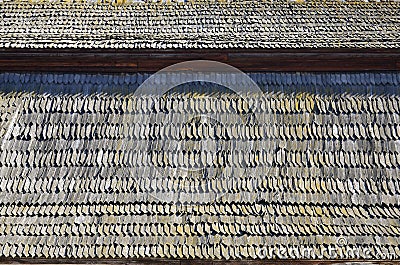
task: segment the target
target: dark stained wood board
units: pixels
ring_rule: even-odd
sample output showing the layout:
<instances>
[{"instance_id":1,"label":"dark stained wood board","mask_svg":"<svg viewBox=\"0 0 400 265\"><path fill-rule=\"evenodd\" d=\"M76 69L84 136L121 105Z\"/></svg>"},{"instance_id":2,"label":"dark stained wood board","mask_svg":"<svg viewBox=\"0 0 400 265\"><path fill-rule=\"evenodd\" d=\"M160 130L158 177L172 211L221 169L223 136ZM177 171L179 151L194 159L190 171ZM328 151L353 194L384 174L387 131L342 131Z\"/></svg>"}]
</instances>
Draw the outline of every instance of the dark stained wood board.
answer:
<instances>
[{"instance_id":1,"label":"dark stained wood board","mask_svg":"<svg viewBox=\"0 0 400 265\"><path fill-rule=\"evenodd\" d=\"M314 72L331 71L400 71L400 49L392 50L303 50L212 50L78 50L66 50L54 49L34 50L0 49L0 71L13 71L18 72L26 71L41 72L45 71L68 72L107 72L111 73L124 72L153 72L175 63L191 60L212 60L226 63L248 72L267 71L310 71Z\"/></svg>"}]
</instances>

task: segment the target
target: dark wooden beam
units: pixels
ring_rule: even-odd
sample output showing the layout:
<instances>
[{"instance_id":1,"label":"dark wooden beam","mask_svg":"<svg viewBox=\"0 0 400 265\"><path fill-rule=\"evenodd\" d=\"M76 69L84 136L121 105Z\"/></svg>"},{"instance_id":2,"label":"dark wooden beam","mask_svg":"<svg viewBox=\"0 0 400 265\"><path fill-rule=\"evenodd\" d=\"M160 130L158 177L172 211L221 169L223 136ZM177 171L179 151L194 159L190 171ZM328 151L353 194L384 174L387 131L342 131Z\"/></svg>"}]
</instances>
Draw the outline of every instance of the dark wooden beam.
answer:
<instances>
[{"instance_id":1,"label":"dark wooden beam","mask_svg":"<svg viewBox=\"0 0 400 265\"><path fill-rule=\"evenodd\" d=\"M153 72L175 63L191 60L213 60L226 63L245 71L400 71L400 49L390 50L351 50L347 49L331 50L304 50L300 49L294 50L289 49L285 50L280 49L276 50L133 50L53 50L34 50L0 49L0 71L42 71L77 72Z\"/></svg>"}]
</instances>

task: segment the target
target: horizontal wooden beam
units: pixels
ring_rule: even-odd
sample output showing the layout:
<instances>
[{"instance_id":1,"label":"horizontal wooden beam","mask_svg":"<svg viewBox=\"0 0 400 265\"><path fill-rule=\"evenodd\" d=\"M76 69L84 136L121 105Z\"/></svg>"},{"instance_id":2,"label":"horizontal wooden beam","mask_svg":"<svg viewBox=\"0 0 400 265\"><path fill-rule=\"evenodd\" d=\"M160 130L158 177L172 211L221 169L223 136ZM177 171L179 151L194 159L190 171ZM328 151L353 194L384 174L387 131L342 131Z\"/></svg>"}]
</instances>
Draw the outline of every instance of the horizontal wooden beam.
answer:
<instances>
[{"instance_id":1,"label":"horizontal wooden beam","mask_svg":"<svg viewBox=\"0 0 400 265\"><path fill-rule=\"evenodd\" d=\"M353 50L349 49L331 50L226 50L98 50L31 50L1 49L0 54L0 71L46 71L69 72L153 72L175 63L191 60L213 60L226 63L245 71L376 71L400 71L400 49L392 50Z\"/></svg>"}]
</instances>

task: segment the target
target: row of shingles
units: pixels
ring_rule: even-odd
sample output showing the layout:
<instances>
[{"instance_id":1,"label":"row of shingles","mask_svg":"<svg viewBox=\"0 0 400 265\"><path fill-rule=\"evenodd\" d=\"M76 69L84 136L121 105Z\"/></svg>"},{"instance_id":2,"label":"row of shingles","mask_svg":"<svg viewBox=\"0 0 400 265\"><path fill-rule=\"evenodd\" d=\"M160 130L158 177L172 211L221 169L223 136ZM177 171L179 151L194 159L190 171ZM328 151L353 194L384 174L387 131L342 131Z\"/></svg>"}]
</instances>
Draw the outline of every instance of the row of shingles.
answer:
<instances>
[{"instance_id":1,"label":"row of shingles","mask_svg":"<svg viewBox=\"0 0 400 265\"><path fill-rule=\"evenodd\" d=\"M255 246L251 245L245 246L227 246L223 244L207 245L196 246L175 244L162 244L138 245L120 244L116 243L104 245L90 245L85 242L81 244L74 244L63 246L57 246L45 243L37 237L34 245L21 245L6 243L4 249L3 255L15 257L27 257L41 253L39 257L52 258L56 258L61 256L65 258L130 258L134 257L139 258L147 257L174 258L235 259L316 259L320 260L325 259L377 259L381 260L394 259L398 256L399 248L395 247L384 248L371 245L358 248L354 248L359 254L352 252L349 255L346 247L334 247L334 245L312 245L305 247L287 245L288 241L272 239L277 244L273 246ZM327 251L329 246L331 252Z\"/></svg>"},{"instance_id":2,"label":"row of shingles","mask_svg":"<svg viewBox=\"0 0 400 265\"><path fill-rule=\"evenodd\" d=\"M185 247L204 248L217 248L221 245L230 249L237 247L255 249L268 246L305 246L316 249L321 248L322 244L332 246L340 235L346 234L351 246L363 247L373 251L372 244L378 249L386 251L391 250L398 255L398 248L396 244L398 237L392 234L398 234L397 228L393 227L388 230L383 225L374 226L314 225L301 224L304 220L295 222L291 219L285 221L286 225L265 224L257 225L250 223L246 225L240 225L240 229L247 232L238 236L234 236L235 224L223 225L207 220L206 224L195 221L197 225L195 226L191 222L173 228L169 225L151 224L133 226L138 232L128 233L124 237L122 232L117 231L126 229L126 226L104 224L97 227L74 224L70 227L64 219L61 226L54 225L50 226L30 226L29 229L43 232L33 232L34 235L14 236L12 232L2 237L5 242L24 242L20 244L15 244L4 243L3 254L7 253L7 247L11 245L16 247L32 249L33 245L39 246L29 254L35 256L46 256L46 248L52 247L64 249L74 247L86 248L101 247L109 248L118 246L123 248L128 246L135 247L141 246L148 248L154 245L160 245L164 247L174 244L179 248ZM188 232L195 229L209 229L220 236L200 236L196 233ZM177 236L166 236L163 229L180 231ZM21 226L3 227L6 229L23 231L28 230ZM63 252L59 256L66 257L80 257ZM195 257L205 257L211 253L200 252ZM115 257L123 257L117 252L112 252L108 255ZM168 256L172 253L157 253L155 256L152 252L153 257L164 255ZM65 230L67 234L55 232L51 229ZM129 222L130 220L119 219L119 223ZM13 252L10 256L25 256ZM265 229L267 235L256 231ZM58 245L48 244L56 239ZM99 257L105 254L97 252L95 256ZM54 217L47 222L54 223ZM187 255L179 255L178 257L190 257ZM138 255L133 255L132 257L145 257ZM241 254L242 259L248 255ZM141 237L131 237L136 234ZM229 235L224 237L224 233ZM375 253L371 253L373 258ZM95 236L91 236L94 232Z\"/></svg>"},{"instance_id":3,"label":"row of shingles","mask_svg":"<svg viewBox=\"0 0 400 265\"><path fill-rule=\"evenodd\" d=\"M240 176L231 175L230 171L240 170L240 168L229 168L222 172L221 179L212 180L219 183L217 187L208 187L208 189L223 192L231 191L236 192L240 191L247 192L279 192L313 194L330 194L355 195L359 194L382 195L394 195L399 194L399 186L398 169L336 169L332 171L336 174L327 174L333 169L327 168L314 168L284 167L273 167L271 168L259 168L256 174ZM107 194L154 191L170 192L174 190L174 186L168 186L162 181L168 181L174 178L173 176L134 176L140 173L156 174L156 170L146 172L142 172L136 168L126 168L117 170L113 167L77 167L71 166L69 172L63 173L64 168L47 166L43 168L1 167L2 178L0 189L2 195L7 193L39 195L49 193L55 190L62 193L72 193L87 192L95 194L109 193ZM182 177L177 180L178 186L188 180ZM112 176L116 171L120 176ZM48 201L58 203L62 201L58 200L54 201ZM192 184L198 183L194 179ZM187 183L191 187L191 182Z\"/></svg>"},{"instance_id":4,"label":"row of shingles","mask_svg":"<svg viewBox=\"0 0 400 265\"><path fill-rule=\"evenodd\" d=\"M365 204L382 203L396 205L399 201L397 188L399 184L396 176L398 170L383 172L376 170L365 171L355 170L338 174L337 170L328 168L323 171L316 171L298 170L296 175L288 176L286 172L282 173L275 169L265 170L267 174L261 174L257 176L237 176L212 180L212 186L204 186L204 181L196 179L190 180L178 176L158 177L150 177L146 174L161 174L156 170L151 171L131 170L116 170L112 168L108 171L101 168L92 168L84 170L71 167L70 172L62 179L48 177L49 174L58 174L66 168L52 168L48 170L34 170L30 171L14 170L3 170L2 174L9 174L1 181L1 196L6 199L8 194L13 194L14 198L22 202L32 201L54 203L58 204L62 202L70 195L72 200L81 203L85 201L92 203L99 203L103 200L110 201L117 199L122 202L129 202L129 200L158 200L155 198L145 197L149 193L168 194L176 190L177 186L184 187L187 192L207 192L228 193L225 198L230 202L238 200L250 203L255 195L273 201L278 200L278 197L268 198L269 194L279 194L289 202L307 202L310 198L314 201L323 201L323 198L335 198L335 202L339 204ZM79 180L72 178L73 173L85 179ZM18 174L22 177L11 178L11 174ZM113 178L109 176L113 173L121 176ZM89 196L84 198L78 197L84 193ZM330 173L329 177L324 176L324 172ZM146 175L138 178L139 173ZM121 187L124 183L127 187Z\"/></svg>"},{"instance_id":5,"label":"row of shingles","mask_svg":"<svg viewBox=\"0 0 400 265\"><path fill-rule=\"evenodd\" d=\"M311 93L334 95L338 93L364 94L377 95L383 94L398 95L398 85L400 82L400 75L396 73L330 73L326 74L310 73L250 73L249 75L263 91L268 91L275 92L280 91L297 94L301 91ZM53 74L55 73L35 74L4 73L0 75L0 80L2 84L1 90L5 92L12 91L19 91L40 93L61 94L67 93L74 94L81 93L88 95L95 93L121 93L124 95L132 94L138 86L144 82L151 74L110 75L88 74ZM178 74L165 74L159 73L156 79L148 81L152 84L146 83L149 85L160 88L157 92L161 94L164 88L175 82L179 82L183 78L187 78L197 80L199 77L198 73L192 76L186 74L182 75ZM221 83L228 87L235 86L241 84L246 85L247 80L240 75L222 74L214 73L216 74L205 74L206 77ZM212 84L201 83L201 88L204 93L212 93L216 91L221 91L222 87L217 87ZM199 85L196 83L191 83L180 86L179 91L189 93L192 91L193 85ZM379 102L379 97L371 101Z\"/></svg>"},{"instance_id":6,"label":"row of shingles","mask_svg":"<svg viewBox=\"0 0 400 265\"><path fill-rule=\"evenodd\" d=\"M334 112L359 112L360 110L376 112L386 112L388 107L390 112L397 111L398 97L387 99L390 104L386 107L382 102L382 98L376 90L383 90L390 95L398 95L397 85L400 81L400 75L396 74L290 74L286 73L280 74L249 74L263 89L274 91L288 87L297 89L296 97L288 97L283 94L283 98L276 98L276 94L258 99L261 110L266 112L265 108L273 108L268 112L296 112L305 111L303 106L296 106L301 98L306 98L303 103L311 103L314 99L313 94L302 94L298 92L305 90L310 87L315 91L306 91L321 94L331 94L332 90L336 92L363 94L371 94L370 97L360 96L348 96L316 97L315 102L319 112L325 113ZM47 84L54 88L58 85L67 92L83 93L88 89L91 93L96 86L101 88L105 85L110 86L116 94L124 86L135 87L141 84L150 75L124 75L120 76L104 75L87 75L27 74L2 74L0 78L4 86L17 90L32 84L40 90ZM214 74L208 77L217 80L221 80L225 85L247 84L242 80L237 80L238 77ZM160 94L164 85L169 85L169 78L179 80L180 76L162 75L151 85L160 86ZM207 84L201 84L205 93L215 91L215 86ZM194 84L188 84L180 90L185 92L193 90ZM110 99L110 103L121 104L121 97ZM345 91L335 91L339 87L346 87ZM68 85L74 87L76 91L67 89ZM141 109L148 109L152 105L148 104ZM141 105L149 101L148 97ZM51 93L46 88L43 92ZM102 96L94 96L100 100ZM113 109L107 109L103 111L113 111ZM69 113L76 111L68 109ZM199 78L198 74L192 78ZM229 99L229 95L222 100ZM364 83L360 80L369 80ZM68 97L69 102L72 97Z\"/></svg>"},{"instance_id":7,"label":"row of shingles","mask_svg":"<svg viewBox=\"0 0 400 265\"><path fill-rule=\"evenodd\" d=\"M374 244L380 247L396 246L395 243L398 237L398 229L394 226L388 228L382 225L370 225L354 226L339 224L341 225L311 225L303 224L304 218L300 218L297 225L291 217L290 220L285 220L283 225L268 224L256 225L252 224L245 226L240 226L247 232L244 234L253 234L253 236L235 236L231 227L228 237L223 234L228 234L225 229L229 229L229 225L225 226L218 225L219 222L211 222L207 219L207 224L210 225L218 236L207 236L203 237L195 235L189 236L185 235L181 236L166 236L159 224L162 220L155 225L148 224L144 226L133 226L141 231L158 229L156 236L151 236L152 232L139 232L138 235L143 236L132 245L145 245L163 241L160 243L173 242L183 237L198 240L207 238L212 241L221 239L230 242L232 239L237 241L250 238L252 242L246 242L243 246L259 246L266 241L274 238L275 243L290 239L296 245L301 245L302 240L310 241L309 247L318 242L318 238L326 243L330 244L341 235L345 235L350 240L352 245L357 244L361 245L357 239L361 239L368 244ZM95 239L107 242L115 240L122 245L120 241L125 240L127 236L106 234L101 230L116 229L125 229L119 225L107 225L114 217L109 218L103 218L102 225L80 225L76 224L68 225L69 220L64 219L61 226L55 225L49 226L30 227L30 229L40 229L47 230L51 236L47 236L46 231L41 235L32 235L34 236L23 235L13 236L11 233L5 236L6 239L14 239L13 242L24 242L20 245L28 244L39 239L44 243L53 238L57 233L52 229L67 229L67 234L60 233L60 243L67 241L70 246L82 241L93 240L91 233L96 233ZM135 220L118 219L118 223L131 222L137 223L139 218L132 218ZM263 233L249 232L258 229L268 229L267 236ZM13 226L5 229L14 229L25 230L22 226ZM53 224L55 221L54 216L48 220L42 221ZM186 242L180 242L179 246L186 245ZM237 218L237 222L247 222L238 218ZM173 229L183 229L182 225ZM209 247L216 246L210 242ZM196 227L202 229L203 224ZM377 238L382 237L382 243ZM168 228L164 225L164 229L172 229ZM93 247L93 243L88 245ZM17 221L14 217L13 222ZM72 232L69 235L68 230ZM40 252L35 255L41 255ZM192 227L191 223L187 224Z\"/></svg>"},{"instance_id":8,"label":"row of shingles","mask_svg":"<svg viewBox=\"0 0 400 265\"><path fill-rule=\"evenodd\" d=\"M0 196L6 200L8 195L13 194L9 199L17 200L23 203L32 202L57 204L70 202L94 204L116 200L126 204L132 201L145 201L158 202L162 196L166 197L165 202L171 202L176 198L177 189L183 193L193 194L190 203L196 203L196 198L203 194L216 193L225 196L221 200L231 203L237 201L250 204L255 199L273 202L285 201L285 203L306 203L310 200L317 202L322 202L326 200L333 204L345 206L355 205L368 208L368 205L384 204L394 208L400 203L398 192L393 188L398 186L398 182L385 176L374 175L375 180L359 180L355 178L347 181L339 181L333 178L325 178L321 180L319 176L312 176L310 180L304 177L293 177L289 179L285 176L265 176L257 178L250 177L210 180L187 180L183 178L172 177L164 178L160 177L156 178L144 177L118 178L119 183L106 176L99 180L91 179L92 175L85 175L86 181L77 181L76 187L73 179L66 179L67 188L62 187L62 182L45 176L40 179L25 180L21 179L2 179L2 189ZM293 185L298 185L301 187L284 187L286 183ZM118 186L127 183L132 186L121 188ZM98 188L88 188L87 185L98 185ZM86 187L76 188L83 182ZM28 189L29 185L37 187ZM392 215L387 213L386 218ZM377 214L370 217L379 217ZM34 192L44 190L40 193ZM206 185L211 183L211 187ZM50 190L53 186L55 190Z\"/></svg>"},{"instance_id":9,"label":"row of shingles","mask_svg":"<svg viewBox=\"0 0 400 265\"><path fill-rule=\"evenodd\" d=\"M339 86L366 85L373 85L375 87L381 85L396 85L400 84L400 74L389 72L385 73L295 73L281 72L279 73L249 73L250 78L260 85L281 85L288 86L292 85L319 86L320 93L324 92L324 86L341 85ZM146 73L127 74L119 75L93 74L70 74L48 73L0 73L0 80L2 84L8 83L13 84L34 84L38 85L49 84L72 84L77 87L80 84L94 84L99 85L103 84L112 85L129 85L140 84L152 74ZM247 82L247 80L242 79L242 75L215 73L201 73L211 78L227 84L231 84ZM153 80L154 84L168 84L168 80L175 80L180 81L182 78L195 79L199 74L158 73L159 78Z\"/></svg>"},{"instance_id":10,"label":"row of shingles","mask_svg":"<svg viewBox=\"0 0 400 265\"><path fill-rule=\"evenodd\" d=\"M195 111L201 114L213 112L222 113L246 114L250 111L263 116L273 113L282 114L302 114L306 113L335 115L342 114L387 114L395 114L393 118L398 118L400 100L398 95L344 95L321 95L310 93L299 93L287 94L279 92L270 92L266 94L235 95L215 93L206 97L198 97L197 93L181 95L145 95L138 98L131 94L126 96L103 94L97 94L85 96L78 94L73 96L69 95L59 95L55 97L50 94L40 95L31 95L33 100L29 100L29 96L25 96L24 108L29 108L39 114L46 113L102 113L117 114L152 113L156 112L160 114L181 113L186 114L187 111ZM188 85L183 92L193 90L196 86ZM13 99L13 94L4 94L8 98ZM314 118L311 115L305 114L304 118ZM324 120L319 120L317 115L316 120L322 122ZM211 92L212 86L208 90ZM286 118L282 116L277 118Z\"/></svg>"},{"instance_id":11,"label":"row of shingles","mask_svg":"<svg viewBox=\"0 0 400 265\"><path fill-rule=\"evenodd\" d=\"M141 245L127 244L128 238L117 237L122 244L117 243L103 244L87 244L86 239L80 244L68 244L60 246L46 243L48 242L41 237L35 237L32 245L24 245L5 243L1 255L9 257L25 257L36 256L42 258L56 258L60 257L67 258L149 258L157 257L166 258L195 258L218 259L241 259L245 258L250 259L275 258L285 259L295 257L276 254L279 251L288 250L287 242L280 244L281 242L275 238L276 245L272 247L247 245L243 246L227 246L223 244L207 245L193 245L171 243L165 244L154 243L156 244ZM310 246L307 253L313 250L313 255L307 256L315 259L332 258L332 256L321 254L327 248L316 246ZM393 248L380 248L376 247L378 253L389 253L389 250L395 252ZM375 252L371 251L365 258L377 258L384 259L384 256L375 256ZM269 256L263 255L268 250L272 250ZM303 258L306 256L300 256L297 258ZM54 237L51 242L55 242Z\"/></svg>"},{"instance_id":12,"label":"row of shingles","mask_svg":"<svg viewBox=\"0 0 400 265\"><path fill-rule=\"evenodd\" d=\"M186 206L156 201L141 201L137 200L133 202L126 199L118 202L112 202L111 198L100 202L75 201L71 202L56 202L47 201L41 203L29 201L13 202L2 202L0 214L3 220L16 221L8 225L20 224L21 220L28 217L35 217L39 220L45 221L55 217L61 220L73 219L77 216L84 216L83 220L91 220L95 217L107 218L106 215L112 215L116 218L123 218L132 220L136 218L138 223L144 225L148 220L149 216L156 218L167 219L182 215L189 215L204 222L216 215L230 219L224 222L231 223L236 222L231 217L246 222L250 219L258 216L266 219L264 226L268 222L280 225L276 218L281 217L301 221L306 217L315 219L317 224L327 217L331 218L324 225L337 225L337 222L342 222L344 218L363 220L364 223L355 226L365 225L370 226L378 225L372 218L381 218L383 222L379 225L390 224L395 226L392 233L398 234L396 227L398 227L399 210L394 205L374 203L362 205L342 205L324 202L287 202L283 204L278 200L272 201L261 200L261 203L249 202L228 202L228 198L223 198L218 202ZM229 230L221 229L223 235L229 235ZM265 232L258 232L257 235L269 235ZM60 194L67 198L67 193ZM22 225L30 223L26 220ZM390 225L386 229L391 229ZM115 198L123 196L115 196Z\"/></svg>"},{"instance_id":13,"label":"row of shingles","mask_svg":"<svg viewBox=\"0 0 400 265\"><path fill-rule=\"evenodd\" d=\"M30 150L26 149L32 137L23 137L17 140L4 140L2 144L4 151L0 159L2 166L69 166L103 166L108 167L120 165L129 167L155 165L176 168L180 166L213 167L219 168L230 167L253 167L257 166L278 167L286 163L288 167L317 167L334 166L338 168L359 168L372 169L378 167L396 169L400 163L397 148L397 141L374 145L369 142L363 141L356 143L346 141L344 145L348 147L333 147L341 142L335 140L329 147L322 141L307 143L313 139L303 139L302 143L285 145L285 141L293 141L293 139L278 141L271 140L242 142L242 140L231 145L226 144L226 148L222 150L214 144L199 143L195 141L189 141L184 144L195 144L198 149L186 151L174 149L178 145L182 143L178 140L163 140L151 142L143 140L127 139L116 140L112 138L105 140L89 141L90 137L85 139L65 140L58 141L54 139L47 140L42 133L38 138L46 141L42 149ZM115 150L115 145L103 146L105 141L116 144L131 144L119 150ZM78 148L68 149L73 144L79 144L80 140L83 145ZM326 148L333 150L309 150L306 148ZM260 150L260 145L264 145L265 149ZM35 156L39 161L30 160ZM143 150L136 150L137 147L143 147ZM256 145L249 149L250 144ZM88 148L89 143L93 149Z\"/></svg>"},{"instance_id":14,"label":"row of shingles","mask_svg":"<svg viewBox=\"0 0 400 265\"><path fill-rule=\"evenodd\" d=\"M395 151L362 151L358 150L352 151L340 151L329 152L313 150L304 152L289 150L279 147L274 150L260 150L256 147L251 150L220 150L219 147L214 151L212 147L205 151L201 146L198 150L189 151L159 150L147 150L152 146L145 143L141 146L144 150L135 150L129 147L125 150L120 151L116 150L111 143L105 149L102 143L106 142L116 142L112 140L92 142L87 140L78 147L71 147L59 144L56 150L53 145L57 145L56 141L46 141L38 143L44 147L37 149L26 149L31 143L27 141L21 142L11 141L3 142L3 151L0 160L1 165L7 167L42 167L49 166L53 167L68 166L99 167L113 167L117 166L130 167L145 167L149 166L175 168L184 167L220 168L273 167L285 166L292 167L323 167L368 169L381 168L396 169L400 165L399 154ZM157 149L164 149L163 145L174 145L169 140L164 143L156 143ZM270 142L258 142L259 145ZM123 145L130 141L122 141ZM79 145L79 141L74 142ZM248 149L245 145L241 145Z\"/></svg>"},{"instance_id":15,"label":"row of shingles","mask_svg":"<svg viewBox=\"0 0 400 265\"><path fill-rule=\"evenodd\" d=\"M97 5L88 8L90 15L88 16L81 14L82 7L73 3L74 12L78 14L77 21L95 20L99 18L110 18L109 24L115 19L113 15L103 17L104 12L114 14L121 20L127 17L135 17L134 27L114 27L113 33L116 40L112 42L102 40L104 35L110 34L107 30L107 23L97 27L96 31L90 33L88 27L80 27L79 22L72 23L69 27L75 27L75 35L71 36L72 43L67 42L59 44L60 47L67 46L77 47L86 45L103 47L108 46L113 48L129 46L153 48L213 47L223 47L264 46L268 47L319 46L326 46L325 38L334 39L341 31L342 45L357 46L374 46L383 45L383 42L369 43L359 43L362 36L354 37L355 33L346 37L347 42L343 45L343 38L347 28L352 28L351 32L354 32L356 28L364 32L360 27L359 23L352 24L337 17L320 11L327 8L334 9L336 13L352 16L356 9L342 8L325 4L319 7L308 8L291 6L292 11L296 14L289 16L285 13L279 14L281 7L290 8L287 4L280 3L276 6L272 6L270 10L275 16L267 15L269 23L265 23L259 16L266 8L251 2L250 9L248 4L236 5L232 8L247 13L246 19L232 12L221 21L221 18L211 21L208 8L218 11L232 10L224 5L198 5L188 9L178 5L173 7L156 5L151 7L157 9L158 14L162 13L167 25L172 25L172 29L169 34L177 35L177 38L170 42L164 40L167 33L162 31L163 23L157 24L157 18L153 27L149 30L148 23L142 23L155 15L147 9L147 5L127 6L128 12L119 10L103 5ZM310 40L310 36L304 37L298 22L304 20L304 16L312 24L324 23L324 39L318 34ZM386 14L386 17L377 16L376 12L382 12L382 7L374 10L373 6L363 6L365 10L371 12L371 18L379 24L385 24L385 18L390 15ZM235 21L232 26L238 31L232 34L238 39L234 42L230 41L231 36L226 34L222 29L229 19ZM203 36L197 27L195 32L187 30L191 23L200 23L208 29L207 33L213 32L213 35L207 34ZM279 25L255 32L254 21L260 21L259 24L270 24L274 25L279 21ZM116 32L132 37L129 44L117 40ZM62 16L52 19L56 21L52 26L60 24L59 30L63 31L61 26L65 23ZM392 36L397 32L388 32L388 37L392 42L385 41L385 45L393 45L396 39ZM39 43L35 46L58 46L50 41L53 37L46 43ZM132 16L131 12L136 14L138 10L146 11L144 17ZM168 17L182 17L185 16L191 17L192 20L183 19L174 21ZM44 15L52 10L66 10L56 5L49 11L42 10ZM250 37L242 38L242 31L251 32ZM286 33L286 42L282 41L281 31ZM370 30L372 26L368 26L370 33L374 38L376 30ZM139 37L145 41L135 41L133 36ZM214 44L215 36L219 37L219 43ZM271 41L271 36L276 33L275 41ZM21 9L28 13L29 7ZM298 30L292 34L294 25ZM19 45L28 45L23 40ZM194 41L194 35L201 40ZM306 39L300 43L298 39ZM267 34L269 41L265 41ZM303 15L306 11L308 16ZM45 28L49 26L44 24Z\"/></svg>"}]
</instances>

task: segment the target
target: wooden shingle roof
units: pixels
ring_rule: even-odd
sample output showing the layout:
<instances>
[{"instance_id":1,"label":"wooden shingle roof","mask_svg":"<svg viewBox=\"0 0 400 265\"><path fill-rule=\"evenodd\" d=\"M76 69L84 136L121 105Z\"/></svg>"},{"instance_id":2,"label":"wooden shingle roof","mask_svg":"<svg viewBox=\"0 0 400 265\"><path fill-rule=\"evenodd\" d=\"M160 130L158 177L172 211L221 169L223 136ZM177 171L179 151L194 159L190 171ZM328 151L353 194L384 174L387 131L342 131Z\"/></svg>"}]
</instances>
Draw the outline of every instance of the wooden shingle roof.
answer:
<instances>
[{"instance_id":1,"label":"wooden shingle roof","mask_svg":"<svg viewBox=\"0 0 400 265\"><path fill-rule=\"evenodd\" d=\"M250 75L262 89L263 93L242 95L243 99L260 104L251 118L241 119L249 114L242 100L223 90L216 91L211 84L200 83L184 86L170 94L162 96L134 96L131 91L147 78L148 74L118 75L57 74L50 73L31 74L2 73L0 77L3 92L0 98L1 128L0 185L0 257L58 258L166 258L234 259L295 258L277 254L281 248L308 247L315 253L314 259L348 258L344 256L329 256L323 249L334 246L337 255L348 246L366 252L357 258L391 259L400 257L400 97L399 93L400 75L396 73L255 73ZM210 173L220 170L218 174L181 176L173 173L177 167L195 167L202 163ZM199 115L217 113L226 126L221 127L218 122L199 122L181 119L195 114ZM202 193L220 193L214 200L205 202ZM202 91L194 95L187 92L200 87ZM175 149L173 143L185 143L182 149ZM197 145L201 137L205 146ZM184 151L190 159L181 156Z\"/></svg>"},{"instance_id":2,"label":"wooden shingle roof","mask_svg":"<svg viewBox=\"0 0 400 265\"><path fill-rule=\"evenodd\" d=\"M104 3L90 4L92 1L40 1L36 4L26 1L3 0L0 4L0 48L82 48L153 49L215 49L256 48L261 49L272 48L398 48L400 39L399 2L394 1L372 2L311 1L302 4L285 1L234 1L223 3L207 1L202 2L162 4L156 3L129 3L119 6Z\"/></svg>"}]
</instances>

